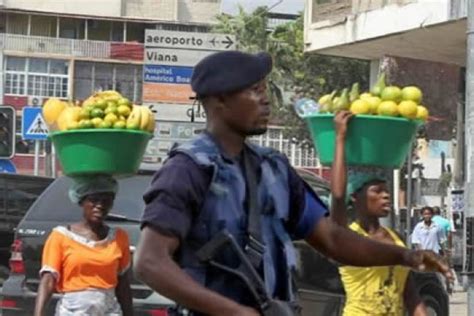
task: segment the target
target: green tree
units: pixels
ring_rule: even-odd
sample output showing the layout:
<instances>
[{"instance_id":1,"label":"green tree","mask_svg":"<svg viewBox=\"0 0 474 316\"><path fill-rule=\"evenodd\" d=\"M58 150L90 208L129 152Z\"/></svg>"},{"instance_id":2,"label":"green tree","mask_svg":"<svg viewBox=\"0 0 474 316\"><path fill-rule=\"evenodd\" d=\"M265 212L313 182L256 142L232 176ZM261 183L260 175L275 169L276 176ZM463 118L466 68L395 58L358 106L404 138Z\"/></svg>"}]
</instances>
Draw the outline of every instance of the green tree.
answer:
<instances>
[{"instance_id":1,"label":"green tree","mask_svg":"<svg viewBox=\"0 0 474 316\"><path fill-rule=\"evenodd\" d=\"M234 34L239 44L239 49L250 52L267 51L273 56L274 68L269 77L269 89L273 107L273 115L275 121L286 127L287 136L308 144L309 136L305 123L296 115L293 109L293 104L298 98L307 97L317 100L320 96L335 89L340 90L345 87L349 87L354 82L359 82L362 89L368 89L369 64L365 61L338 57L327 56L310 53L304 53L304 22L301 14L296 20L281 25L273 29L269 29L269 13L267 7L260 7L251 13L246 13L241 7L236 15L232 16L223 13L216 18L218 22L213 31L217 32Z\"/></svg>"}]
</instances>

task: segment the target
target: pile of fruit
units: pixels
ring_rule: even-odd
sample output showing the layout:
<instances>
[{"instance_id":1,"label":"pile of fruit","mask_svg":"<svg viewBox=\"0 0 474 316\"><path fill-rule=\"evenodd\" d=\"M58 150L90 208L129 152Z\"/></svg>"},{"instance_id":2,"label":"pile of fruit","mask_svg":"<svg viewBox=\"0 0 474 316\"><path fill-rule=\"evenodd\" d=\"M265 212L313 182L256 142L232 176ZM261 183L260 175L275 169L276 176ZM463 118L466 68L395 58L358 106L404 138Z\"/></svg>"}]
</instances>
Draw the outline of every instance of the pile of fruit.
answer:
<instances>
[{"instance_id":1,"label":"pile of fruit","mask_svg":"<svg viewBox=\"0 0 474 316\"><path fill-rule=\"evenodd\" d=\"M51 131L60 131L84 129L120 129L141 130L153 133L155 128L155 120L154 115L148 107L133 104L119 93L111 90L97 92L82 102L76 102L76 104L69 102L65 102L55 98L48 99L43 106L43 116Z\"/></svg>"},{"instance_id":2,"label":"pile of fruit","mask_svg":"<svg viewBox=\"0 0 474 316\"><path fill-rule=\"evenodd\" d=\"M319 99L320 113L335 113L342 110L349 110L355 114L378 115L396 117L400 116L409 119L426 121L429 115L427 108L421 104L423 95L421 90L415 86L407 86L402 88L395 86L387 86L385 82L385 75L383 72L369 92L359 93L359 83L353 84L351 90L347 89L343 89L342 93L336 97L337 91L331 93L323 96Z\"/></svg>"}]
</instances>

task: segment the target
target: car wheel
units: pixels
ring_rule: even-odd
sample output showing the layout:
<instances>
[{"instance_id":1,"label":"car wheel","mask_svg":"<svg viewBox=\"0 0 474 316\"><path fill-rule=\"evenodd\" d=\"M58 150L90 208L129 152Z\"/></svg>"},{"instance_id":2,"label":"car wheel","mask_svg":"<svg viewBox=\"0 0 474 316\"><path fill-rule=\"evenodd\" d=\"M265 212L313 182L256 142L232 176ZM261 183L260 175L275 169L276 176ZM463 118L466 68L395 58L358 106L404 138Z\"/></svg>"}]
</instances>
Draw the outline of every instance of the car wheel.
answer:
<instances>
[{"instance_id":1,"label":"car wheel","mask_svg":"<svg viewBox=\"0 0 474 316\"><path fill-rule=\"evenodd\" d=\"M432 316L449 316L445 313L446 309L447 308L443 308L435 296L433 296L428 293L422 295L422 299L426 306L427 310L427 315Z\"/></svg>"}]
</instances>

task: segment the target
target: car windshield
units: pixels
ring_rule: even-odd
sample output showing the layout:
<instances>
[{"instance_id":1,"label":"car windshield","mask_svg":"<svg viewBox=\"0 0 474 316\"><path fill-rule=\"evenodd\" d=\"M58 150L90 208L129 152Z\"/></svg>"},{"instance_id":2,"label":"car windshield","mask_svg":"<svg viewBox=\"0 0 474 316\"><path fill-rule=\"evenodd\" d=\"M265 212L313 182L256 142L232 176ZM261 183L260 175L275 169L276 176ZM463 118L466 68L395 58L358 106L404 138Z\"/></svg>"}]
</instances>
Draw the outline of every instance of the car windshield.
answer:
<instances>
[{"instance_id":1,"label":"car windshield","mask_svg":"<svg viewBox=\"0 0 474 316\"><path fill-rule=\"evenodd\" d=\"M82 213L79 205L75 205L68 199L68 190L71 184L71 179L66 177L61 177L55 181L37 201L33 206L31 211L25 217L26 220L44 221L62 221L67 222L80 219ZM127 218L133 220L140 219L145 206L142 197L144 193L147 189L152 179L152 175L138 175L131 177L118 179L119 185L119 189L112 209L110 213L121 216L125 219Z\"/></svg>"}]
</instances>

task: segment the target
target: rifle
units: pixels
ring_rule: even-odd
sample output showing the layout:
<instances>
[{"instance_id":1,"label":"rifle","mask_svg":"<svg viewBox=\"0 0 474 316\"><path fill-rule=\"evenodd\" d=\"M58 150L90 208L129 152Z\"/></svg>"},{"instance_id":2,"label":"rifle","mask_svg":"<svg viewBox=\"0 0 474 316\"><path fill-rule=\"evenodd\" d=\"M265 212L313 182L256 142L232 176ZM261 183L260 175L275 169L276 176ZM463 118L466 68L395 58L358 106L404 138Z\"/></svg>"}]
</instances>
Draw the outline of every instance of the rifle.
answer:
<instances>
[{"instance_id":1,"label":"rifle","mask_svg":"<svg viewBox=\"0 0 474 316\"><path fill-rule=\"evenodd\" d=\"M272 299L267 292L263 281L258 273L232 235L225 229L216 235L200 249L196 254L200 261L231 274L237 277L244 282L257 303L259 309L263 316L294 316L299 315L289 302ZM231 268L214 260L215 255L224 247L229 247L236 253L240 261L238 268Z\"/></svg>"}]
</instances>

